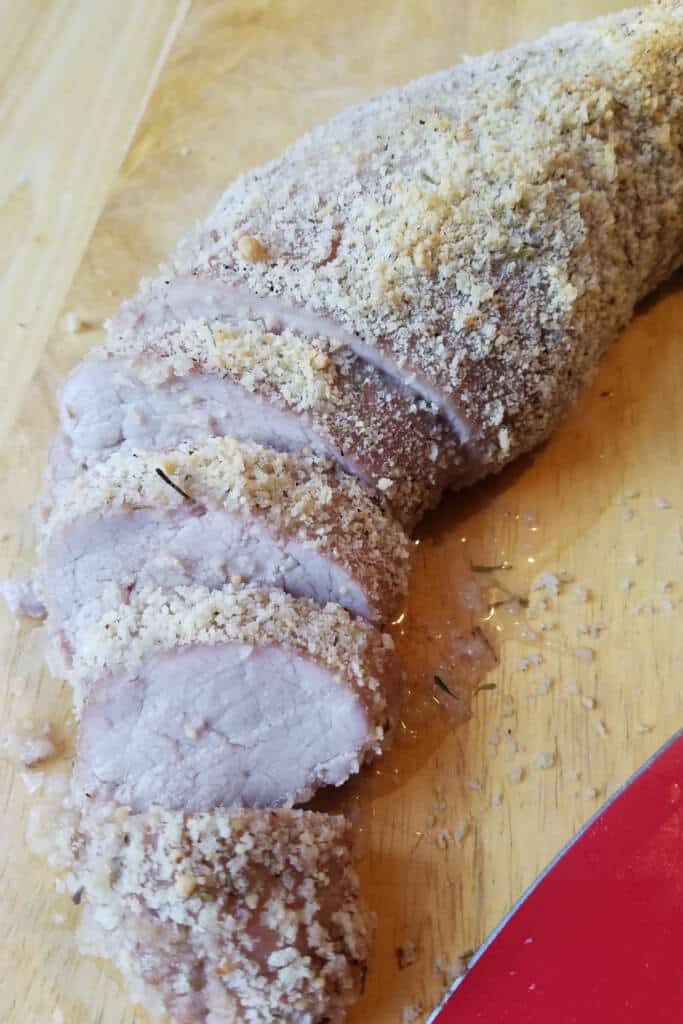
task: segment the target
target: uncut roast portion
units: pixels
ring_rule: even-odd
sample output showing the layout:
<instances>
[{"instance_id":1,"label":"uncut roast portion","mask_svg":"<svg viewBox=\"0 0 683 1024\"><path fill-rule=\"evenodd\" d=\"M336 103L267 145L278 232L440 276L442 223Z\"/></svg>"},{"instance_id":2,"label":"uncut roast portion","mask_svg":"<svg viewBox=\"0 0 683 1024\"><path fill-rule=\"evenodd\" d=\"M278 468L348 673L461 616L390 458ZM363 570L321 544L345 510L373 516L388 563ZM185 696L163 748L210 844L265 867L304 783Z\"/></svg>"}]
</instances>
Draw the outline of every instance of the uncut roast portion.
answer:
<instances>
[{"instance_id":1,"label":"uncut roast portion","mask_svg":"<svg viewBox=\"0 0 683 1024\"><path fill-rule=\"evenodd\" d=\"M158 278L146 281L113 321L113 337L192 318L271 318L273 329L336 339L437 406L453 427L469 455L469 463L453 465L453 483L495 470L545 437L561 416L609 343L631 318L636 303L680 265L682 244L681 55L683 12L679 0L664 2L553 31L538 42L478 58L410 84L342 114L294 144L280 158L234 182L201 227L184 240Z\"/></svg>"},{"instance_id":2,"label":"uncut roast portion","mask_svg":"<svg viewBox=\"0 0 683 1024\"><path fill-rule=\"evenodd\" d=\"M345 827L339 819L290 810L324 784L338 785L380 751L392 720L400 675L389 637L382 633L405 589L408 532L444 493L499 469L547 437L641 300L683 262L683 4L663 2L552 32L536 43L470 60L343 113L230 186L214 210L112 320L105 345L76 368L65 384L45 489L38 589L82 718L72 792L83 823L74 838L73 874L86 900L87 948L111 957L140 991L180 1024L320 1024L340 1021L359 988L367 957L368 923L357 907Z\"/></svg>"}]
</instances>

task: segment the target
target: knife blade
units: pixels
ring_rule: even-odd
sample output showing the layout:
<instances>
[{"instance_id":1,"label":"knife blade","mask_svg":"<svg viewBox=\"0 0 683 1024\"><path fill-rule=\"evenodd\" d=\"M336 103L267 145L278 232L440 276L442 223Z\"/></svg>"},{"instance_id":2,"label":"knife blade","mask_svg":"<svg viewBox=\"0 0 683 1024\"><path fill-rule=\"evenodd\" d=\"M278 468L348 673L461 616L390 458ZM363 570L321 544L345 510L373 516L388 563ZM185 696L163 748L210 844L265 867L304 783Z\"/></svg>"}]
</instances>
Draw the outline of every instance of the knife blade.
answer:
<instances>
[{"instance_id":1,"label":"knife blade","mask_svg":"<svg viewBox=\"0 0 683 1024\"><path fill-rule=\"evenodd\" d=\"M467 972L457 980L426 1024L616 1024L676 1024L683 1021L683 732L682 728L606 803L528 889L469 962Z\"/></svg>"}]
</instances>

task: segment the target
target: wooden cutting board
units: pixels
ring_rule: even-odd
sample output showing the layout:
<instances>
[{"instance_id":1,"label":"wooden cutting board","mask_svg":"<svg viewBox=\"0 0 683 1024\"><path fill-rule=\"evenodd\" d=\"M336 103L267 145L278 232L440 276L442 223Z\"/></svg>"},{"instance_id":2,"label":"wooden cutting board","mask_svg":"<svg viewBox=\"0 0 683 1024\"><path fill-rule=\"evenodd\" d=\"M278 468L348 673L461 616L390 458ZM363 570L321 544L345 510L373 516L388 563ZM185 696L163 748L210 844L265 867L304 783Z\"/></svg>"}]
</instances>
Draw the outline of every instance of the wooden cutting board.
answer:
<instances>
[{"instance_id":1,"label":"wooden cutting board","mask_svg":"<svg viewBox=\"0 0 683 1024\"><path fill-rule=\"evenodd\" d=\"M396 631L406 662L406 733L384 762L325 803L350 809L359 822L363 892L379 918L376 956L352 1024L391 1024L436 1004L444 979L436 967L476 947L545 864L620 783L682 723L683 491L678 454L683 443L682 297L678 279L648 304L602 365L591 387L558 434L536 455L469 494L451 497L419 533L412 595ZM346 0L197 0L196 4L126 0L29 0L6 4L0 66L0 238L0 306L3 328L0 416L0 575L20 576L32 563L31 509L55 415L54 390L70 367L101 338L100 324L238 173L274 155L295 136L345 106L474 53L533 37L554 21L593 16L621 6L607 0L547 4L538 0ZM146 1019L129 1005L114 971L75 955L72 927L77 913L55 890L53 875L25 847L23 837L31 801L13 765L0 762L0 1019L7 1024L121 1024ZM2 731L12 731L28 714L66 737L67 693L43 668L41 635L0 612ZM529 587L541 572L570 574L557 596ZM529 609L513 603L490 610L486 600L510 592L531 600ZM60 327L62 311L77 312L86 328L73 334ZM454 701L431 681L436 673L461 699ZM510 563L489 577L469 567ZM482 680L490 645L499 662Z\"/></svg>"}]
</instances>

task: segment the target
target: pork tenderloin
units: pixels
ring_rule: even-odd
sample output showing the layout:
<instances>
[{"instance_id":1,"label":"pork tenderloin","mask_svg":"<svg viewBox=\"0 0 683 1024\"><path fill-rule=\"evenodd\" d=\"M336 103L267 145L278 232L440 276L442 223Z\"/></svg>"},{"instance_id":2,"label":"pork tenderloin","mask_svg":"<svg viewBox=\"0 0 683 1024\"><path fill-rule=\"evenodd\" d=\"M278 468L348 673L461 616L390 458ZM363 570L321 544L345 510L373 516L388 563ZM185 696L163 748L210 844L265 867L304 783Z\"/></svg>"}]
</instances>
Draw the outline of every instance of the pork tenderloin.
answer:
<instances>
[{"instance_id":1,"label":"pork tenderloin","mask_svg":"<svg viewBox=\"0 0 683 1024\"><path fill-rule=\"evenodd\" d=\"M192 321L184 324L126 333L83 362L66 381L60 400L61 434L52 452L48 490L117 450L175 445L183 441L203 441L207 436L231 435L284 451L310 450L335 461L365 484L408 530L436 503L456 472L467 473L457 436L429 403L347 351L318 339L311 342L288 331L276 334L250 322L232 326L218 322Z\"/></svg>"},{"instance_id":2,"label":"pork tenderloin","mask_svg":"<svg viewBox=\"0 0 683 1024\"><path fill-rule=\"evenodd\" d=\"M554 30L538 41L468 60L344 112L302 138L271 163L250 172L230 186L206 221L185 239L157 279L143 281L139 293L112 322L112 336L167 320L257 309L297 328L324 332L415 389L446 412L481 475L497 469L547 436L579 391L607 346L632 316L635 304L680 265L683 258L683 4L678 0L660 0L647 6Z\"/></svg>"},{"instance_id":3,"label":"pork tenderloin","mask_svg":"<svg viewBox=\"0 0 683 1024\"><path fill-rule=\"evenodd\" d=\"M248 585L212 591L198 586L138 592L129 601L78 633L71 672L79 708L83 704L74 772L74 795L81 806L109 800L142 812L157 804L171 810L205 811L216 807L289 805L308 800L320 785L340 785L368 759L380 753L395 713L399 669L391 638L332 603L322 608L310 600Z\"/></svg>"},{"instance_id":4,"label":"pork tenderloin","mask_svg":"<svg viewBox=\"0 0 683 1024\"><path fill-rule=\"evenodd\" d=\"M118 452L56 489L44 510L37 587L48 615L48 628L68 663L75 642L74 628L99 619L108 610L128 601L136 589L198 584L215 590L231 580L260 582L324 604L332 600L353 613L377 622L389 621L406 592L409 557L408 541L399 524L379 507L366 490L334 464L311 455L281 453L232 438L217 438L159 451Z\"/></svg>"},{"instance_id":5,"label":"pork tenderloin","mask_svg":"<svg viewBox=\"0 0 683 1024\"><path fill-rule=\"evenodd\" d=\"M144 815L128 815L120 813L86 817L74 837L72 874L85 903L78 936L81 952L110 959L122 973L134 997L155 1015L166 1010L175 1024L336 1024L344 1019L346 1007L358 996L366 966L373 919L359 908L357 879L351 863L349 826L344 818L301 811L273 811L182 815L156 809Z\"/></svg>"}]
</instances>

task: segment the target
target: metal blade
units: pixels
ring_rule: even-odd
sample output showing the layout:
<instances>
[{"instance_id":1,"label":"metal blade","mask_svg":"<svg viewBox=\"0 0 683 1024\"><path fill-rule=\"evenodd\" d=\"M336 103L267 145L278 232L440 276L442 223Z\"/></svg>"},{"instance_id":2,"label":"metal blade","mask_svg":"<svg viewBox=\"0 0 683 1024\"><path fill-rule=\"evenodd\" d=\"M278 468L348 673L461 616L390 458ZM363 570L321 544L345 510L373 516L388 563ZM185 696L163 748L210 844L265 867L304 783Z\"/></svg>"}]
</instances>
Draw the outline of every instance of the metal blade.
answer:
<instances>
[{"instance_id":1,"label":"metal blade","mask_svg":"<svg viewBox=\"0 0 683 1024\"><path fill-rule=\"evenodd\" d=\"M659 751L598 812L526 892L471 960L466 974L456 982L427 1024L604 1024L676 1024L683 1021L683 728Z\"/></svg>"}]
</instances>

